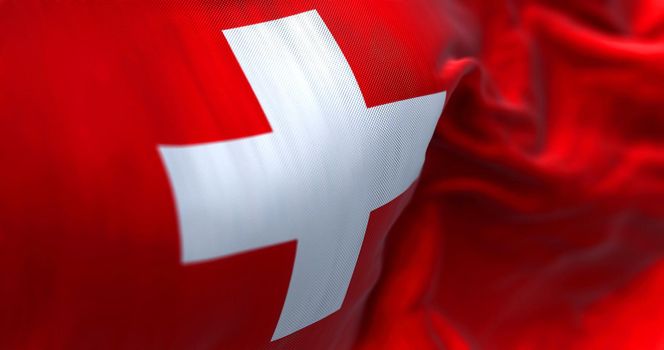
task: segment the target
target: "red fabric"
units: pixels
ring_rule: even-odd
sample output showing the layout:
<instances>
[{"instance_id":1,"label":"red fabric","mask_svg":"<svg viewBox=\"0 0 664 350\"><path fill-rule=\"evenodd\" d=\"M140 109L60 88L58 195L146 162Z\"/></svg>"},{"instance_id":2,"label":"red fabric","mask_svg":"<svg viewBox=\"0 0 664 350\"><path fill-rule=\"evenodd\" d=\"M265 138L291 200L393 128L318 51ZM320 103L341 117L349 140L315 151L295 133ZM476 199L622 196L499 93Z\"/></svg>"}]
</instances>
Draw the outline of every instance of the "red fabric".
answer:
<instances>
[{"instance_id":1,"label":"red fabric","mask_svg":"<svg viewBox=\"0 0 664 350\"><path fill-rule=\"evenodd\" d=\"M457 83L430 148L428 162L413 204L390 235L388 266L374 295L374 302L362 349L440 348L443 343L450 349L657 349L664 346L664 105L664 5L654 1L473 1L471 5L449 4L463 13L467 20L457 26L470 48L441 69L442 74Z\"/></svg>"},{"instance_id":2,"label":"red fabric","mask_svg":"<svg viewBox=\"0 0 664 350\"><path fill-rule=\"evenodd\" d=\"M0 165L0 348L111 349L361 348L365 349L658 349L664 342L664 107L664 6L657 1L454 1L450 0L389 2L376 0L363 2L300 1L78 2L0 2ZM184 144L228 139L269 132L269 127L220 30L281 17L317 8L348 60L370 106L447 89L449 101L430 147L419 186L372 214L359 261L341 311L276 343L269 340L283 301L295 247L293 242L204 264L181 267L178 258L178 233L172 195L154 147L158 144ZM394 227L390 228L411 195L413 199Z\"/></svg>"}]
</instances>

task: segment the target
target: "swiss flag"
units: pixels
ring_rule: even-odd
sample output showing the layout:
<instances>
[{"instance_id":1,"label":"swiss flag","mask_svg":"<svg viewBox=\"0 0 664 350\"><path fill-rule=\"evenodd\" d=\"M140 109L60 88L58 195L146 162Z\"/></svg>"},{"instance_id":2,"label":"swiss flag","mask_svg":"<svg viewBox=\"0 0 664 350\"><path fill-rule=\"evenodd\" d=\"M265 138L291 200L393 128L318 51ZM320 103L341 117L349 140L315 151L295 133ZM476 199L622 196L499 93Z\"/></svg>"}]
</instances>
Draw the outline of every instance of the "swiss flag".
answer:
<instances>
[{"instance_id":1,"label":"swiss flag","mask_svg":"<svg viewBox=\"0 0 664 350\"><path fill-rule=\"evenodd\" d=\"M664 95L664 8L655 0L596 2L527 0L498 2L437 0L336 2L316 1L192 1L0 2L0 349L658 349L664 342L664 109L661 102Z\"/></svg>"}]
</instances>

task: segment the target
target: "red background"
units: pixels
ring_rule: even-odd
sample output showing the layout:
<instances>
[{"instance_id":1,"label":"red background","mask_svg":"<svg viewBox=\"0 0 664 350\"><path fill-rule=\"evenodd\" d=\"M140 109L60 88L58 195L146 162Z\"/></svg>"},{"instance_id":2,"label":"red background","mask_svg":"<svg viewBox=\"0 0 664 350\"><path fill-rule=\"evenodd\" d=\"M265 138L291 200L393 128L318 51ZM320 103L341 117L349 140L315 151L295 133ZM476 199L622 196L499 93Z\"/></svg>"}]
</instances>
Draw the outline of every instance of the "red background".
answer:
<instances>
[{"instance_id":1,"label":"red background","mask_svg":"<svg viewBox=\"0 0 664 350\"><path fill-rule=\"evenodd\" d=\"M327 2L201 1L182 2L122 1L0 2L0 165L0 348L137 348L271 348L456 349L655 349L664 342L664 140L664 7L656 1L372 1L348 3ZM349 61L369 106L447 89L449 100L430 149L419 187L373 213L348 296L339 312L300 332L268 345L286 291L295 245L290 243L204 264L183 267L179 263L179 243L173 199L155 146L159 144L184 144L236 138L271 131L220 30L270 20L312 9L317 9ZM387 231L411 193L413 200L388 236Z\"/></svg>"}]
</instances>

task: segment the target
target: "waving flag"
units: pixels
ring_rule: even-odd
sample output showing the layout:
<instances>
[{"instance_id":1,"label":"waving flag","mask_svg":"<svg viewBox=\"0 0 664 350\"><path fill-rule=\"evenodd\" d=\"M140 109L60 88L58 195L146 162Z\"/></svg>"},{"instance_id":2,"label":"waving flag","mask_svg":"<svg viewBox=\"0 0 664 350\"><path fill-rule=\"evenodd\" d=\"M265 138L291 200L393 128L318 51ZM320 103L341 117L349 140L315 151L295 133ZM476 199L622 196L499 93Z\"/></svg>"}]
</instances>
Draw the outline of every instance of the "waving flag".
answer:
<instances>
[{"instance_id":1,"label":"waving flag","mask_svg":"<svg viewBox=\"0 0 664 350\"><path fill-rule=\"evenodd\" d=\"M402 1L193 1L0 1L0 143L0 349L658 349L664 345L664 29L664 8L656 1Z\"/></svg>"}]
</instances>

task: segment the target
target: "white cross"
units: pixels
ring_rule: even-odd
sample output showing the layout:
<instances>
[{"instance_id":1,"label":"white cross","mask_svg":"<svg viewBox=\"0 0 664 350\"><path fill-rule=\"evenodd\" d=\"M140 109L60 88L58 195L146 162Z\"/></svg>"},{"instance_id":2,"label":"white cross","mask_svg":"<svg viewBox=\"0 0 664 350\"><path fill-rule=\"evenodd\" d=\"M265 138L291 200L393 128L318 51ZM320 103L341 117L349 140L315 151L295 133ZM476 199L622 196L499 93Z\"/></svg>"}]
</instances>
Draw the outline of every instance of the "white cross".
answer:
<instances>
[{"instance_id":1,"label":"white cross","mask_svg":"<svg viewBox=\"0 0 664 350\"><path fill-rule=\"evenodd\" d=\"M362 244L370 212L384 205L405 191L417 178L422 166L426 149L443 108L445 92L410 99L368 108L350 67L335 40L316 10L280 19L223 31L272 128L271 133L234 140L184 146L160 146L159 150L174 191L179 222L183 264L197 263L295 240L298 245L287 295L272 340L279 339L318 321L339 309L345 297Z\"/></svg>"}]
</instances>

